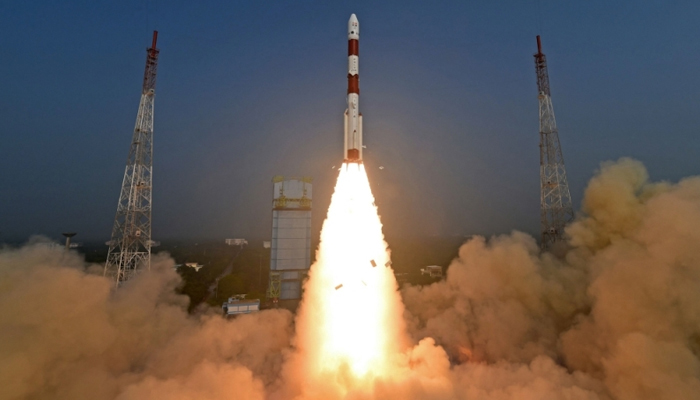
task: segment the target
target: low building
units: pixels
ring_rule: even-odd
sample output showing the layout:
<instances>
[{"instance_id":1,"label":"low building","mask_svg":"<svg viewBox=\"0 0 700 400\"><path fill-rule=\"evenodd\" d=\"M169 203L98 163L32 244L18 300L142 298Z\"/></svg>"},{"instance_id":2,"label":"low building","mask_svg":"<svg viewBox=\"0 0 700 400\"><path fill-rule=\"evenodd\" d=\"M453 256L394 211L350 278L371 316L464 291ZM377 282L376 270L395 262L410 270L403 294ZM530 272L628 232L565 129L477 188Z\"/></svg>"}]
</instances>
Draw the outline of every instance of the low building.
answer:
<instances>
[{"instance_id":1,"label":"low building","mask_svg":"<svg viewBox=\"0 0 700 400\"><path fill-rule=\"evenodd\" d=\"M230 246L243 246L248 245L248 243L246 239L241 238L238 238L234 239L225 239L225 244L229 245Z\"/></svg>"},{"instance_id":2,"label":"low building","mask_svg":"<svg viewBox=\"0 0 700 400\"><path fill-rule=\"evenodd\" d=\"M432 265L421 269L421 275L428 275L432 278L441 278L443 275L443 271L441 266L436 265Z\"/></svg>"},{"instance_id":3,"label":"low building","mask_svg":"<svg viewBox=\"0 0 700 400\"><path fill-rule=\"evenodd\" d=\"M260 310L260 299L249 300L245 300L245 295L236 295L229 298L222 306L224 316L228 317L233 316L252 313Z\"/></svg>"}]
</instances>

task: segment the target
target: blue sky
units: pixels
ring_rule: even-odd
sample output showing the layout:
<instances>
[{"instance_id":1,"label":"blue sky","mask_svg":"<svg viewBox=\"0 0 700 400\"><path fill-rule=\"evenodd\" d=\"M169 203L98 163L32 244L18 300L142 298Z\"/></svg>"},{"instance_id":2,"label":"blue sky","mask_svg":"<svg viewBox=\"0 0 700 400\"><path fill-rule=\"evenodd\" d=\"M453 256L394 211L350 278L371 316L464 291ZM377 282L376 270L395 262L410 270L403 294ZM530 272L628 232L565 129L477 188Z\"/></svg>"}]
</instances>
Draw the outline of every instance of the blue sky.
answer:
<instances>
[{"instance_id":1,"label":"blue sky","mask_svg":"<svg viewBox=\"0 0 700 400\"><path fill-rule=\"evenodd\" d=\"M314 224L318 229L325 215L342 153L342 117L345 107L347 18L356 12L361 23L360 82L368 172L388 236L495 234L515 229L536 232L539 222L537 94L533 58L539 33L548 58L552 96L573 198L578 209L585 185L601 161L630 156L645 162L653 179L675 180L700 173L700 3L691 1L557 2L549 1L441 2L437 5L411 1L357 2L207 2L150 0L113 2L85 1L3 2L0 6L0 169L0 240L21 239L36 233L57 237L62 231L76 230L82 240L108 240L138 105L146 51L153 29L159 30L160 57L155 110L153 238L268 237L270 230L271 176L278 175L314 176Z\"/></svg>"}]
</instances>

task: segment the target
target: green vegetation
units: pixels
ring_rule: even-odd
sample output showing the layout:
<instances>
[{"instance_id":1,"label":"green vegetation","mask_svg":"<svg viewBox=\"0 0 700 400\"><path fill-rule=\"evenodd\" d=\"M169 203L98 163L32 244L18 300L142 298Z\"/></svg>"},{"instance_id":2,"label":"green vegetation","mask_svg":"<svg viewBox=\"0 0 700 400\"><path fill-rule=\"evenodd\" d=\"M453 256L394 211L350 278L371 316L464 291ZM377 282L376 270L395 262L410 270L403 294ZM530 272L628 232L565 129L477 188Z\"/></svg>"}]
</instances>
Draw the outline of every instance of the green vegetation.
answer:
<instances>
[{"instance_id":1,"label":"green vegetation","mask_svg":"<svg viewBox=\"0 0 700 400\"><path fill-rule=\"evenodd\" d=\"M223 300L235 294L244 294L247 290L245 282L240 273L236 273L234 274L230 274L225 276L218 281L218 286L216 298L218 301L219 299Z\"/></svg>"},{"instance_id":2,"label":"green vegetation","mask_svg":"<svg viewBox=\"0 0 700 400\"><path fill-rule=\"evenodd\" d=\"M235 246L228 246L222 243L205 243L192 245L172 245L165 248L178 263L196 262L205 266L198 271L184 265L178 268L178 272L183 279L183 284L179 292L190 297L189 311L192 312L198 305L205 303L213 307L219 307L229 297L235 294L247 294L247 298L264 298L269 268L269 250L263 249L261 244L242 248Z\"/></svg>"}]
</instances>

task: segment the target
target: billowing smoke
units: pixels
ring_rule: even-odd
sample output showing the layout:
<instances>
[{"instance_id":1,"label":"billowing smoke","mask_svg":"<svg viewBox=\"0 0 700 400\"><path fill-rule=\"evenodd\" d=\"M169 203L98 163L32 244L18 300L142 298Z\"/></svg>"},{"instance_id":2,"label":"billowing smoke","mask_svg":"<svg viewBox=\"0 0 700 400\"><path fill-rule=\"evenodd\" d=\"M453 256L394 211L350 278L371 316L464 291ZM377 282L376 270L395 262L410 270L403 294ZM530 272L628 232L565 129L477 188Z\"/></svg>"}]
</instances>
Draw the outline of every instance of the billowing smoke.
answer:
<instances>
[{"instance_id":1,"label":"billowing smoke","mask_svg":"<svg viewBox=\"0 0 700 400\"><path fill-rule=\"evenodd\" d=\"M427 287L407 287L403 293L414 338L434 337L459 365L454 370L464 391L478 390L479 398L641 399L700 399L700 207L700 177L687 178L676 184L650 182L642 164L626 158L616 163L604 163L585 191L582 214L567 230L571 243L561 259L548 254L540 255L534 239L521 233L492 238L474 238L460 248L459 256L448 269L446 280Z\"/></svg>"},{"instance_id":2,"label":"billowing smoke","mask_svg":"<svg viewBox=\"0 0 700 400\"><path fill-rule=\"evenodd\" d=\"M100 267L86 265L77 255L36 242L19 249L5 249L0 252L0 398L5 399L333 399L428 399L531 400L537 399L602 400L700 399L700 177L687 178L676 184L649 182L645 168L636 161L624 159L603 165L587 187L580 216L567 229L568 243L552 253L541 254L534 238L519 232L491 238L475 237L465 243L447 271L447 279L429 286L401 288L404 305L398 304L395 311L403 314L407 331L396 333L413 341L402 345L392 357L392 373L341 394L319 391L310 397L302 392L305 363L296 346L302 338L295 337L293 316L285 311L271 310L224 321L216 312L196 317L186 313L186 299L174 293L179 279L167 257L155 257L152 269L113 292ZM352 380L352 374L340 373L328 379Z\"/></svg>"},{"instance_id":3,"label":"billowing smoke","mask_svg":"<svg viewBox=\"0 0 700 400\"><path fill-rule=\"evenodd\" d=\"M187 298L174 293L180 277L174 272L172 260L155 256L151 271L129 282L117 291L111 291L112 283L102 276L100 266L88 266L74 253L36 241L18 250L4 249L0 255L0 399L196 399L230 399L233 392L247 399L264 399L264 386L274 382L288 348L291 334L291 313L276 310L227 321L216 315L193 317L187 314Z\"/></svg>"}]
</instances>

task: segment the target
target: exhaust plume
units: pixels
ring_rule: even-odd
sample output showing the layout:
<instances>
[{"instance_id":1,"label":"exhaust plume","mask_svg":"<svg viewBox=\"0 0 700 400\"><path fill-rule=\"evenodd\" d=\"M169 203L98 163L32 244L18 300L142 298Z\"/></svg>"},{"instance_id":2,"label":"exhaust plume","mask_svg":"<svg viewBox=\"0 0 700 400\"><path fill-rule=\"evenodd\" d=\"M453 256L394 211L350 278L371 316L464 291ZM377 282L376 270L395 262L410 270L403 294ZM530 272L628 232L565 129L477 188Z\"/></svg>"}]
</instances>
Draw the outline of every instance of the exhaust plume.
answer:
<instances>
[{"instance_id":1,"label":"exhaust plume","mask_svg":"<svg viewBox=\"0 0 700 400\"><path fill-rule=\"evenodd\" d=\"M373 379L389 374L391 359L395 354L399 354L406 342L402 303L390 262L388 247L383 239L382 228L363 164L345 162L341 168L326 220L323 225L316 263L311 267L297 321L297 351L295 372L303 371L304 383L303 392L327 397L332 393L346 393L359 386L364 387Z\"/></svg>"}]
</instances>

